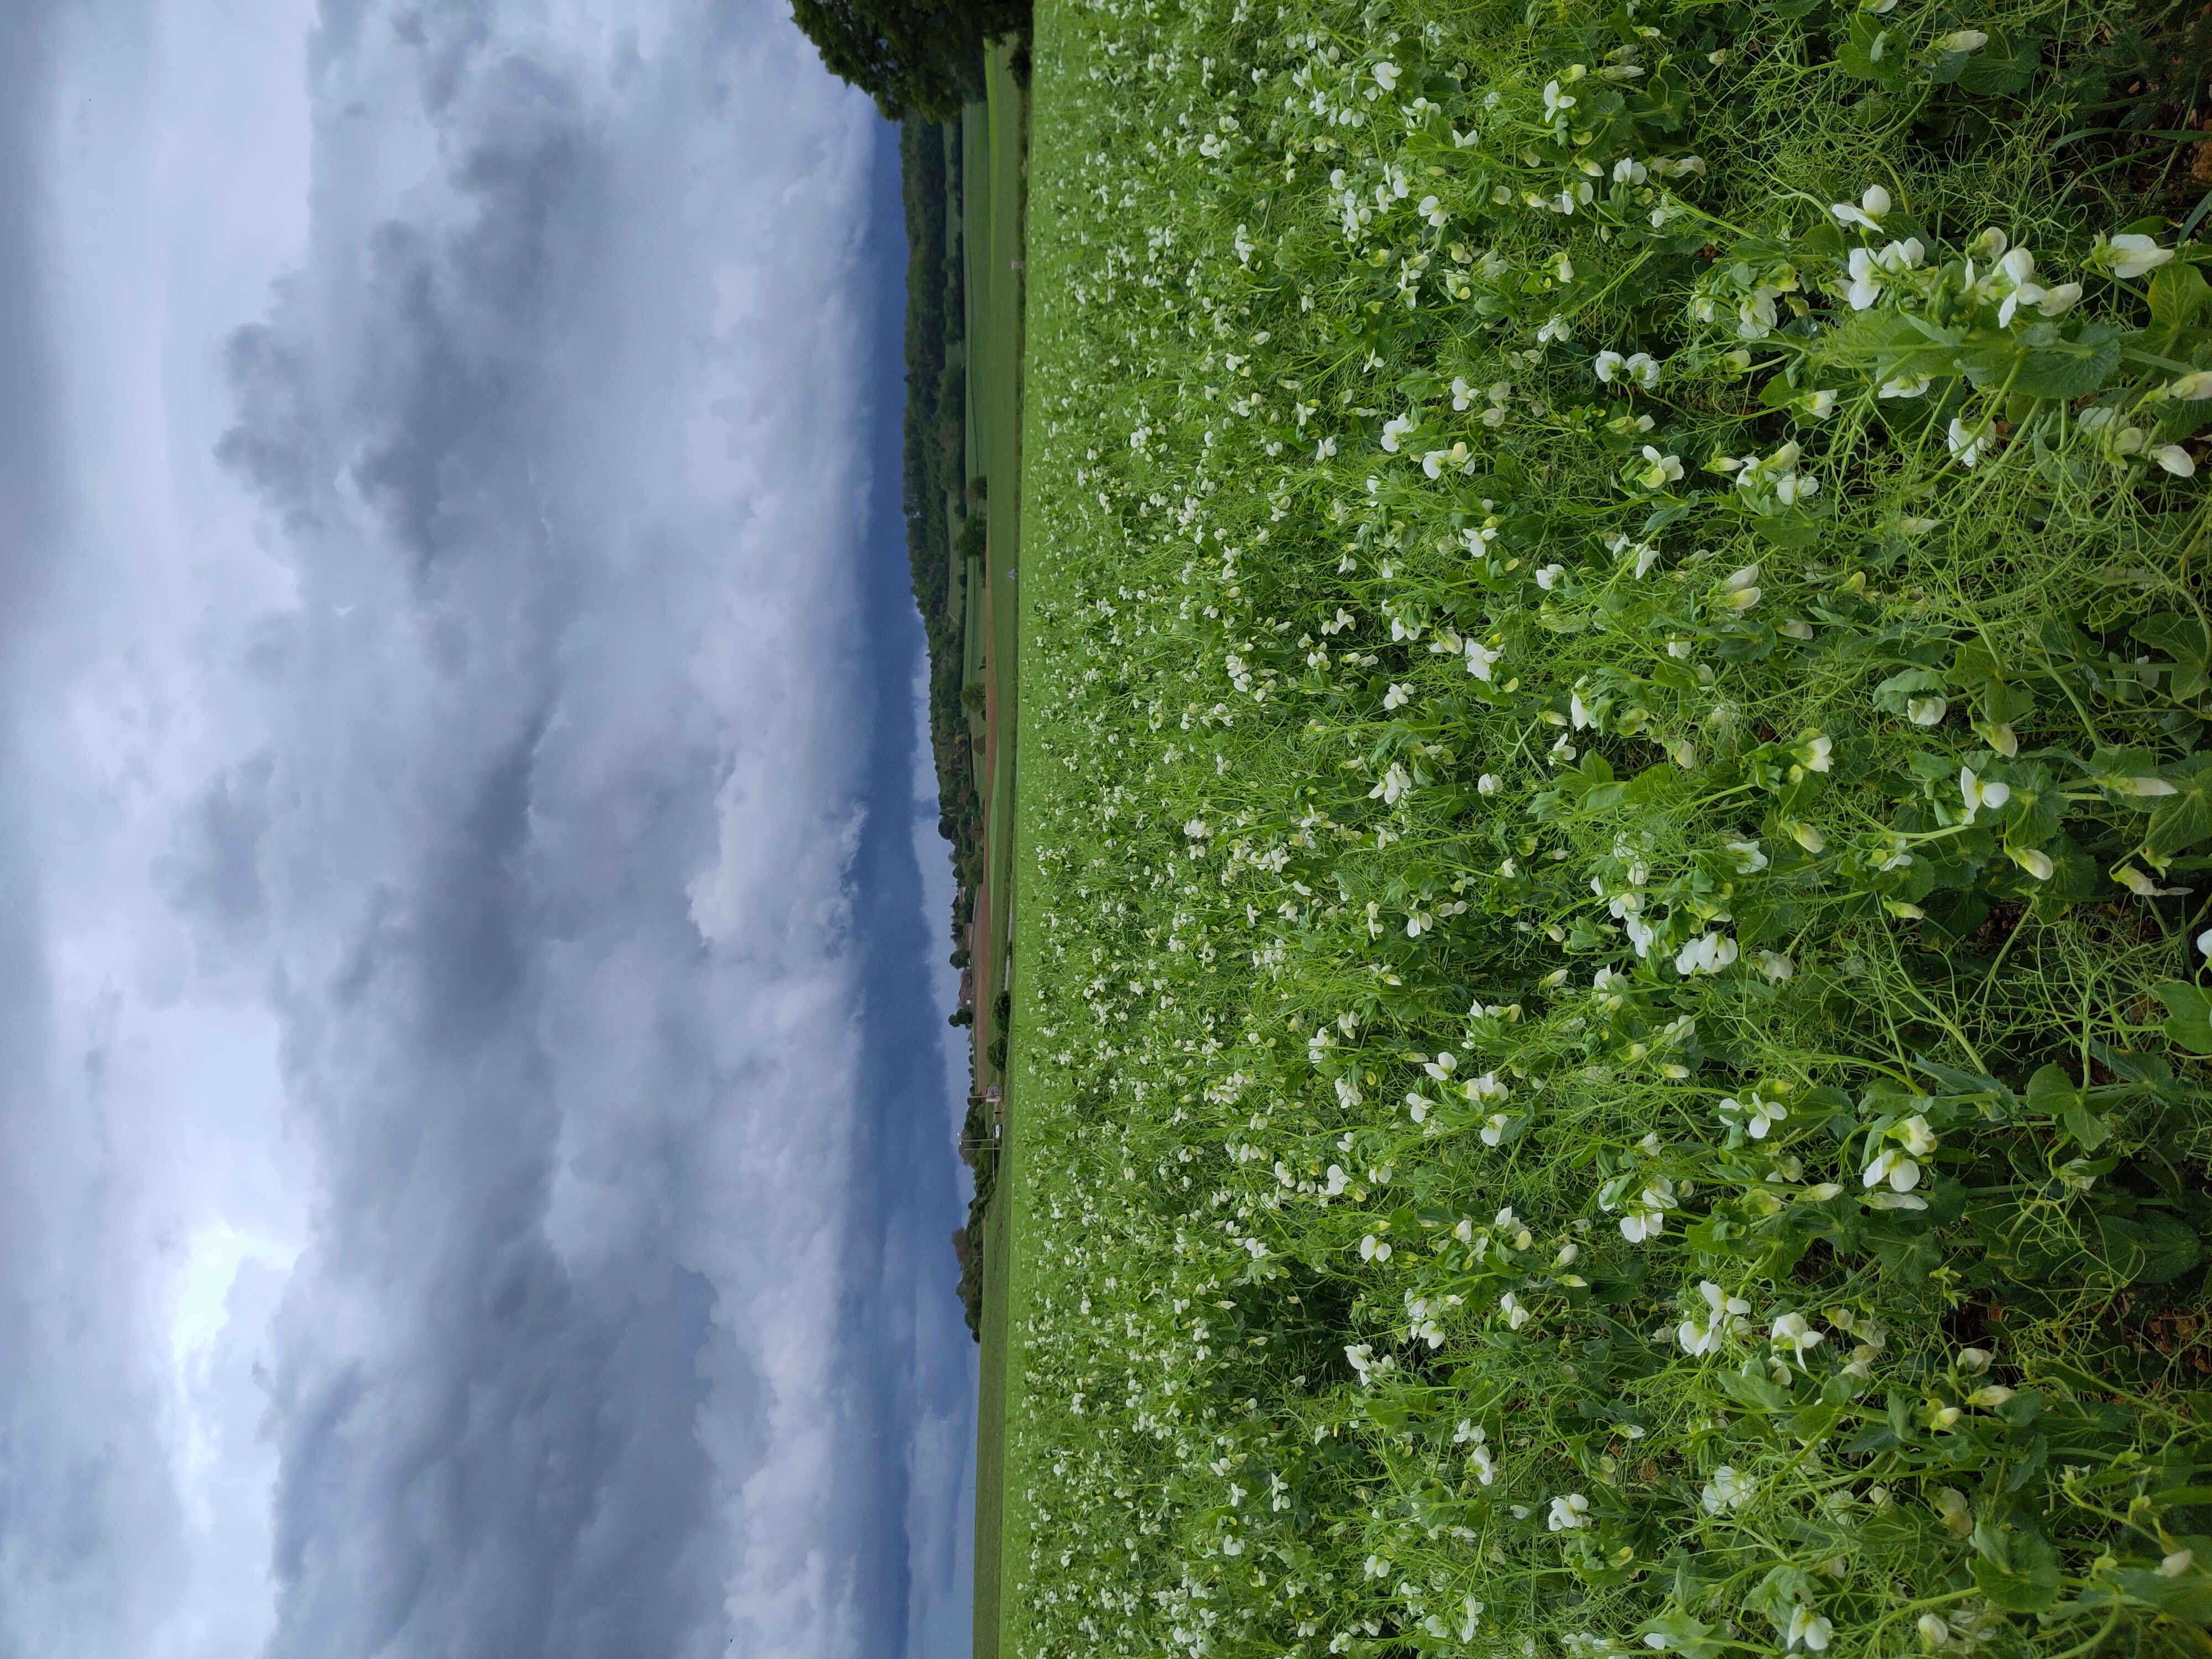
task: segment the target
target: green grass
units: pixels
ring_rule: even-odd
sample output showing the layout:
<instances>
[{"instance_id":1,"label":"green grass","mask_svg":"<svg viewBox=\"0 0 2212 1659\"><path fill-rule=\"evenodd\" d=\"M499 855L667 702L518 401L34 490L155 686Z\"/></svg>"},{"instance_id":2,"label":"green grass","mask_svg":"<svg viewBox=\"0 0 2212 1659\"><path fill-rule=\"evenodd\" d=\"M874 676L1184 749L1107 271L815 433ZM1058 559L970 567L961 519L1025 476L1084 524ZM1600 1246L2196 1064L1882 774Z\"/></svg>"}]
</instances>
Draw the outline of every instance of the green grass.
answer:
<instances>
[{"instance_id":1,"label":"green grass","mask_svg":"<svg viewBox=\"0 0 2212 1659\"><path fill-rule=\"evenodd\" d=\"M1022 273L1012 264L1021 257L1026 98L1006 70L1010 47L993 52L987 67L987 102L969 112L968 258L970 471L988 480L988 548L979 577L990 592L988 658L999 732L991 777L985 868L989 872L989 913L982 917L992 984L978 987L975 1038L980 1057L998 1035L994 1008L1006 955L1016 878L1013 860L1020 603ZM1004 1463L1008 1402L1020 1400L1019 1377L1009 1358L1010 1310L1013 1304L1021 1212L1018 1091L1008 1087L999 1149L999 1174L987 1224L979 1405L974 1653L981 1659L999 1652L1006 1556ZM980 674L985 608L979 598L970 605L970 659Z\"/></svg>"},{"instance_id":2,"label":"green grass","mask_svg":"<svg viewBox=\"0 0 2212 1659\"><path fill-rule=\"evenodd\" d=\"M2053 146L2091 120L2171 128L2198 95L2164 14L2008 5L1968 17L1928 6L1296 6L1111 3L1040 12L1030 249L1024 701L1012 1228L997 1648L1010 1654L1561 1654L2203 1652L2212 1594L2205 1252L2212 1002L2200 988L2212 773L2200 744L2212 658L2197 578L2212 522L2197 479L2212 305L2191 257L2139 272L2123 242L2185 210L2163 156L2106 137Z\"/></svg>"}]
</instances>

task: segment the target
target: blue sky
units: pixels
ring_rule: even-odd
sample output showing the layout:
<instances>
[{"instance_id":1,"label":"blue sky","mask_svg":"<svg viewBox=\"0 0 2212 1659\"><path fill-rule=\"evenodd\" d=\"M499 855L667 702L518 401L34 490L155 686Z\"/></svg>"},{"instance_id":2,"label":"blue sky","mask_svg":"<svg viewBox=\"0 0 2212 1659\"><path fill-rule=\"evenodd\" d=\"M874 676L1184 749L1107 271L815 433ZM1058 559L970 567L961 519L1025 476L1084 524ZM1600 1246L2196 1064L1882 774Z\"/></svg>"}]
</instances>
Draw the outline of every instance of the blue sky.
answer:
<instances>
[{"instance_id":1,"label":"blue sky","mask_svg":"<svg viewBox=\"0 0 2212 1659\"><path fill-rule=\"evenodd\" d=\"M0 1656L946 1655L967 1650L974 1372L947 1237L965 1208L947 1030L949 878L917 728L921 665L896 503L902 243L894 133L819 64L772 0L15 0L0 9Z\"/></svg>"}]
</instances>

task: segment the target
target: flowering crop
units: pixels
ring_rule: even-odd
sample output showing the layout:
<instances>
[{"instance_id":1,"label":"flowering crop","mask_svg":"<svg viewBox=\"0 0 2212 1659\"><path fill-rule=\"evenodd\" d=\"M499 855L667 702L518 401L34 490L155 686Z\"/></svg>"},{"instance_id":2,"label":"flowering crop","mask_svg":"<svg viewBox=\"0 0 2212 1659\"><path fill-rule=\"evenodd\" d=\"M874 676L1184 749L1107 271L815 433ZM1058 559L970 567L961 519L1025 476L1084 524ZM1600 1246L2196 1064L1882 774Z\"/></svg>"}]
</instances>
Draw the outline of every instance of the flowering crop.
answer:
<instances>
[{"instance_id":1,"label":"flowering crop","mask_svg":"<svg viewBox=\"0 0 2212 1659\"><path fill-rule=\"evenodd\" d=\"M2051 157L2119 15L2052 8L1827 3L1322 7L1106 0L1040 12L1031 207L1027 501L1049 559L1025 568L1023 865L1014 1064L1023 1282L1009 1480L1021 1588L1009 1639L1023 1653L1556 1653L2202 1650L2212 1589L2212 1429L2199 1237L2212 1224L2203 870L2212 865L2212 641L2196 578L2212 522L2195 465L2212 403L2211 252L2124 211Z\"/></svg>"}]
</instances>

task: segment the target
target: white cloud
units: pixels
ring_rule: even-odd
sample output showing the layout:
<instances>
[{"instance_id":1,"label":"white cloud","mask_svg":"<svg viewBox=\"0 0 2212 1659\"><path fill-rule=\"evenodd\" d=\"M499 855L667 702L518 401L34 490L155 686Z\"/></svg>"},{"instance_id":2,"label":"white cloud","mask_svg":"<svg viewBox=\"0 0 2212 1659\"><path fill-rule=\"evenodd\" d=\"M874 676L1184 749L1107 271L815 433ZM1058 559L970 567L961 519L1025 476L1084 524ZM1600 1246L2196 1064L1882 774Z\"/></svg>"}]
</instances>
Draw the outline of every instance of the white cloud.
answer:
<instances>
[{"instance_id":1,"label":"white cloud","mask_svg":"<svg viewBox=\"0 0 2212 1659\"><path fill-rule=\"evenodd\" d=\"M134 1655L603 1651L611 1632L664 1652L720 1656L734 1632L765 1650L831 1656L965 1638L961 1557L948 1552L973 1364L941 1260L888 1244L954 1204L948 1136L929 1129L937 1164L886 1170L866 862L884 835L907 848L906 801L870 771L880 690L867 611L870 473L865 393L885 273L863 252L884 136L865 100L830 82L771 1L362 7L309 28L304 0L145 0L143 16L76 12L46 45L40 225L62 501L40 527L43 586L0 649L13 725L0 733L0 985L15 998L17 1086L1 1115L0 1189L0 1284L22 1311L0 1334L0 1390L45 1448L11 1470L38 1523L0 1515L0 1647Z\"/></svg>"}]
</instances>

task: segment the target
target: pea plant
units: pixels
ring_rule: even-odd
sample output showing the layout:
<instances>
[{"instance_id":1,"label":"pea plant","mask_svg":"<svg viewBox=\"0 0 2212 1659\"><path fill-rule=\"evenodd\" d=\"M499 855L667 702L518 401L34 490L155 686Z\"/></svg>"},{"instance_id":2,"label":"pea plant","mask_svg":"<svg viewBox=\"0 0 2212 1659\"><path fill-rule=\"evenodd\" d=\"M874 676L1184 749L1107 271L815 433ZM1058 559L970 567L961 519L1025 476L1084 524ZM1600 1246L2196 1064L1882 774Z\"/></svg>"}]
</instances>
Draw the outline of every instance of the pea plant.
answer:
<instances>
[{"instance_id":1,"label":"pea plant","mask_svg":"<svg viewBox=\"0 0 2212 1659\"><path fill-rule=\"evenodd\" d=\"M2136 129L2195 117L2141 108L2166 13L1941 1L1328 5L1102 0L1039 15L1030 247L1028 495L1049 561L1027 571L1022 902L1013 1054L1020 1274L1011 1474L1022 1651L1231 1654L2203 1653L2212 1609L2212 1364L2205 1297L2212 945L2212 638L2198 579L2212 525L2197 470L2212 410L2212 252Z\"/></svg>"}]
</instances>

